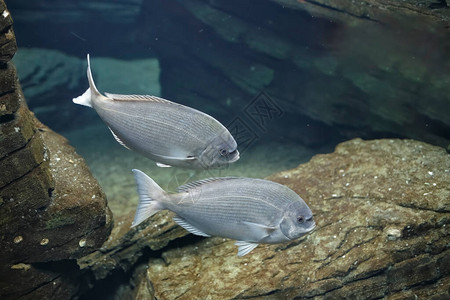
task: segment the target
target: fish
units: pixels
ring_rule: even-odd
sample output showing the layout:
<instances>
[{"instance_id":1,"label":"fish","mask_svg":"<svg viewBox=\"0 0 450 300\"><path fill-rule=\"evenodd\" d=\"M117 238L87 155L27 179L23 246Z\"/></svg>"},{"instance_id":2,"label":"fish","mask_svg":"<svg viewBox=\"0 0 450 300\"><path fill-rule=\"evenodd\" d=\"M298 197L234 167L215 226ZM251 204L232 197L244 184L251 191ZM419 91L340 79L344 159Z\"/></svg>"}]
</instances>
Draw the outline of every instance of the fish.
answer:
<instances>
[{"instance_id":1,"label":"fish","mask_svg":"<svg viewBox=\"0 0 450 300\"><path fill-rule=\"evenodd\" d=\"M140 200L131 227L135 227L154 214L162 210L168 210L175 213L174 221L192 234L206 237L217 236L237 240L238 256L245 256L261 243L273 244L287 242L301 237L312 231L316 227L312 212L303 199L292 190L285 186L268 180L242 177L224 177L204 179L182 185L177 189L177 193L167 193L152 179L142 171L133 169L135 179Z\"/></svg>"},{"instance_id":2,"label":"fish","mask_svg":"<svg viewBox=\"0 0 450 300\"><path fill-rule=\"evenodd\" d=\"M125 95L106 93L102 95L96 87L91 71L89 53L87 59L87 73L89 88L80 96L73 99L74 103L93 108L108 127L116 140L123 146L155 161L159 167L178 167L194 169L208 169L217 168L234 162L240 159L236 141L224 125L207 114L197 110L159 97L148 95Z\"/></svg>"}]
</instances>

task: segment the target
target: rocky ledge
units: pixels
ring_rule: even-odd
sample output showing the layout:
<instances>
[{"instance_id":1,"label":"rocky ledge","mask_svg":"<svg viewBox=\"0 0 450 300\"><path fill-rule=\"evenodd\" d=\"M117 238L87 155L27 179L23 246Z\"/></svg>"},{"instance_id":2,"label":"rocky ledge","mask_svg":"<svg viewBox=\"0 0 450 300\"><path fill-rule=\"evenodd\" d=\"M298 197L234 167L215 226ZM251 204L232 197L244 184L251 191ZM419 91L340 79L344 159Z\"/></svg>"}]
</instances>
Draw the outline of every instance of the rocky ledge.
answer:
<instances>
[{"instance_id":1,"label":"rocky ledge","mask_svg":"<svg viewBox=\"0 0 450 300\"><path fill-rule=\"evenodd\" d=\"M411 297L426 299L443 299L449 297L450 271L450 250L448 244L448 229L450 217L449 189L450 175L449 154L442 148L411 140L378 140L366 141L355 139L338 145L334 153L316 156L309 162L294 169L273 175L269 179L288 185L305 199L315 214L318 229L304 238L285 244L259 246L245 257L237 257L234 241L218 238L200 238L189 235L174 223L166 213L157 214L142 226L129 231L131 215L119 222L105 248L77 261L83 269L90 270L100 279L117 278L114 274L127 274L121 283L115 282L118 288L110 292L120 299L124 292L149 297L153 295L158 299L309 299L374 299L388 296L392 299L405 299ZM96 295L95 288L88 296Z\"/></svg>"},{"instance_id":2,"label":"rocky ledge","mask_svg":"<svg viewBox=\"0 0 450 300\"><path fill-rule=\"evenodd\" d=\"M3 17L0 22L0 221L0 299L69 299L78 292L79 286L76 280L80 275L76 259L86 255L99 248L110 233L112 225L112 215L107 205L106 198L97 182L92 176L83 160L68 143L66 139L52 131L37 120L27 107L17 76L14 65L10 62L17 48L10 15L3 1L0 1L0 9Z\"/></svg>"}]
</instances>

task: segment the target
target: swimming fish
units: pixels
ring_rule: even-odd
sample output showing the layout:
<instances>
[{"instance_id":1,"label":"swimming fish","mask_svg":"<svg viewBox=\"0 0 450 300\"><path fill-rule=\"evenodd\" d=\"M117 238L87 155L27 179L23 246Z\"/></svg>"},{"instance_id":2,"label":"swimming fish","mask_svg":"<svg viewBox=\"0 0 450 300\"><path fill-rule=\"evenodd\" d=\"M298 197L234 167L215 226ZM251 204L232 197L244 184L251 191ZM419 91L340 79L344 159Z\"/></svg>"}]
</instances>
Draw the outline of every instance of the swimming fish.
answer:
<instances>
[{"instance_id":1,"label":"swimming fish","mask_svg":"<svg viewBox=\"0 0 450 300\"><path fill-rule=\"evenodd\" d=\"M237 240L238 256L243 256L251 251L260 243L281 243L296 239L312 231L316 227L312 212L302 198L286 186L271 181L260 179L229 177L205 179L180 186L176 194L168 194L154 181L142 171L133 169L140 201L131 227L136 226L157 212L166 209L175 212L174 221L191 233L205 237L218 236Z\"/></svg>"},{"instance_id":2,"label":"swimming fish","mask_svg":"<svg viewBox=\"0 0 450 300\"><path fill-rule=\"evenodd\" d=\"M94 108L103 121L107 124L113 135L120 144L145 156L157 162L157 166L164 167L175 166L196 169L208 169L222 166L236 161L240 158L236 142L230 133L222 124L212 117L195 109L154 96L146 95L123 95L106 93L104 97L96 88L91 72L89 54L87 58L88 65L87 72L89 87L83 95L73 99L74 103Z\"/></svg>"}]
</instances>

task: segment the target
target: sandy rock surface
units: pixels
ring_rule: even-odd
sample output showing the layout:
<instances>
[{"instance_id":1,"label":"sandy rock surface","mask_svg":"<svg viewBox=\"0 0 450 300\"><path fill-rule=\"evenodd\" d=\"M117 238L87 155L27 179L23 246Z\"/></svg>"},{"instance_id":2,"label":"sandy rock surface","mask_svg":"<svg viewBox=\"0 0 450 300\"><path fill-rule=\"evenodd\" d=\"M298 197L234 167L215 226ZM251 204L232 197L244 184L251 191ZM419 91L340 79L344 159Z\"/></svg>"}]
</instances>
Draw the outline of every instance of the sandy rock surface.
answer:
<instances>
[{"instance_id":1,"label":"sandy rock surface","mask_svg":"<svg viewBox=\"0 0 450 300\"><path fill-rule=\"evenodd\" d=\"M236 256L236 248L231 241L218 238L206 239L189 246L166 251L158 258L149 258L148 278L153 282L157 299L191 299L196 296L205 299L242 299L255 297L259 299L305 299L315 297L319 299L370 299L388 296L398 299L415 295L421 298L448 297L450 259L448 231L450 212L450 164L449 155L441 148L410 140L383 140L365 141L356 139L339 145L334 153L316 156L309 162L295 169L275 174L269 178L288 186L304 197L314 213L318 228L312 234L287 244L271 245L260 245L248 255L242 258Z\"/></svg>"}]
</instances>

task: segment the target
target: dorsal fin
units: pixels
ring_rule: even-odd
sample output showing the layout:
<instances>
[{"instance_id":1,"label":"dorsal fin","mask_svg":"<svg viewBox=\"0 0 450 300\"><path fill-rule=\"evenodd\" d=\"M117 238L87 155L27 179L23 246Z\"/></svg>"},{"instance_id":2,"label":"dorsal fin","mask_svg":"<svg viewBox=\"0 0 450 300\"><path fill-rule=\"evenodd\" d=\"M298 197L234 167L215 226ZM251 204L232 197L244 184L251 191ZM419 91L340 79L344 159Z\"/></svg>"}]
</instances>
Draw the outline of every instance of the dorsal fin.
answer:
<instances>
[{"instance_id":1,"label":"dorsal fin","mask_svg":"<svg viewBox=\"0 0 450 300\"><path fill-rule=\"evenodd\" d=\"M179 192L185 192L189 190L200 186L205 184L210 183L224 181L230 180L239 179L239 177L219 177L217 178L211 178L203 179L198 181L187 183L178 187L177 190Z\"/></svg>"},{"instance_id":2,"label":"dorsal fin","mask_svg":"<svg viewBox=\"0 0 450 300\"><path fill-rule=\"evenodd\" d=\"M176 104L176 103L156 96L148 95L134 95L136 94L130 95L115 94L109 93L105 93L106 96L114 100L119 101L147 101L152 102L167 103Z\"/></svg>"}]
</instances>

